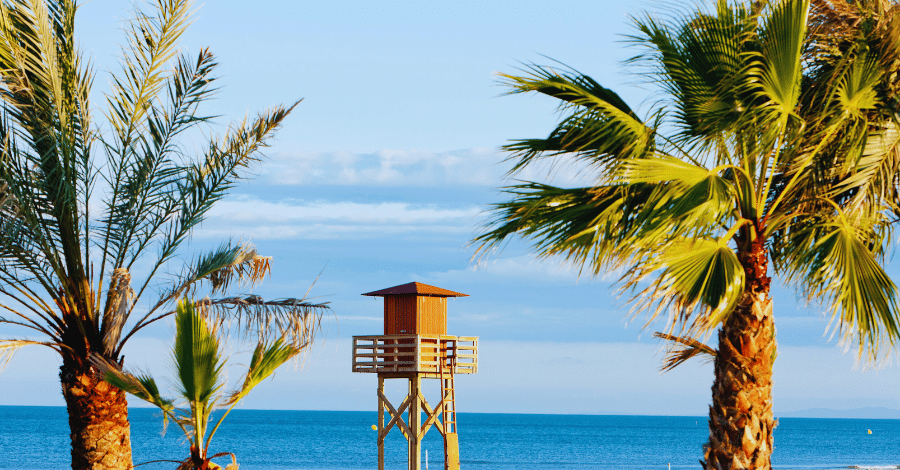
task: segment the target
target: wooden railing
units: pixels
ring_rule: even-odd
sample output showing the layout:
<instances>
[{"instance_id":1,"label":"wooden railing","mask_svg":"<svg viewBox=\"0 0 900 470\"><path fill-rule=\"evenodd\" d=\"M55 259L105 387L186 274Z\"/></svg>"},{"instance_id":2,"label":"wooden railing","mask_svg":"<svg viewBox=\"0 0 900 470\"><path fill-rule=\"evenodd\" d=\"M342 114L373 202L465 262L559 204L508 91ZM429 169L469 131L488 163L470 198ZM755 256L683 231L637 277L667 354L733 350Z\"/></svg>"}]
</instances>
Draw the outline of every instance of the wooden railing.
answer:
<instances>
[{"instance_id":1,"label":"wooden railing","mask_svg":"<svg viewBox=\"0 0 900 470\"><path fill-rule=\"evenodd\" d=\"M439 374L441 365L446 374L452 370L456 374L477 374L477 337L467 337L427 335L381 335L379 336L353 336L353 372L378 373L417 373L426 375Z\"/></svg>"}]
</instances>

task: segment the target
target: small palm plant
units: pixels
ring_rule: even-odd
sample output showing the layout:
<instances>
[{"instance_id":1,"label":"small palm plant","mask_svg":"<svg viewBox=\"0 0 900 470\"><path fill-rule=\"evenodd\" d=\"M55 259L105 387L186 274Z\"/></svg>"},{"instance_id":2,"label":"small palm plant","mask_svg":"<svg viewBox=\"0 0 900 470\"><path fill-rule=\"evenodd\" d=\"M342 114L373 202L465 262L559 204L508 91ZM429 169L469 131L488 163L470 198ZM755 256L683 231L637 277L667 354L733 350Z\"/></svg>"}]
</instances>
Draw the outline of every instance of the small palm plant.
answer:
<instances>
[{"instance_id":1,"label":"small palm plant","mask_svg":"<svg viewBox=\"0 0 900 470\"><path fill-rule=\"evenodd\" d=\"M182 461L170 461L180 464L178 470L208 470L220 468L212 459L231 455L232 463L225 468L229 470L238 468L234 454L229 452L209 453L210 442L227 415L255 386L274 373L277 368L300 353L302 349L291 345L282 338L267 342L260 342L255 349L245 376L237 389L227 394L222 392L225 386L223 370L225 363L216 323L209 324L202 310L202 304L196 304L188 300L182 300L177 306L175 315L176 331L173 357L180 397L184 403L183 407L176 407L176 400L162 397L155 380L150 375L129 373L111 364L100 355L92 356L92 362L107 382L131 394L156 406L162 410L164 424L170 420L178 425L185 435L190 445L190 456ZM210 427L214 412L225 410L211 428Z\"/></svg>"}]
</instances>

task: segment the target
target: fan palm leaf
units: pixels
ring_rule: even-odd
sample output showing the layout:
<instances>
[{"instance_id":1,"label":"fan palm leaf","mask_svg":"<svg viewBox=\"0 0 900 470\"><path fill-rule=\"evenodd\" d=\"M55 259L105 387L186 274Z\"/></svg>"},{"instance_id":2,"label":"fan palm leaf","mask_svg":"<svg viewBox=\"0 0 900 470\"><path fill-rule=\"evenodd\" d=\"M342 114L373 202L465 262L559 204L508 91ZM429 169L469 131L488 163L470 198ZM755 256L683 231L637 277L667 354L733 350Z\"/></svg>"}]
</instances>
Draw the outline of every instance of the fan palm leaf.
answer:
<instances>
[{"instance_id":1,"label":"fan palm leaf","mask_svg":"<svg viewBox=\"0 0 900 470\"><path fill-rule=\"evenodd\" d=\"M559 100L563 117L548 139L517 139L507 146L515 174L543 157L588 159L596 172L595 187L569 189L526 181L504 189L508 200L495 204L484 232L473 240L483 251L516 237L527 239L540 257L558 256L592 275L622 268L621 287L632 294L632 308L653 318L667 313L669 331L659 336L672 344L666 370L698 354L714 351L698 340L718 331L709 443L705 449L705 469L768 469L775 423L771 410L772 364L777 355L768 265L801 292L830 309L844 341L856 343L860 356L878 357L900 338L896 306L897 288L884 270L898 213L898 74L900 70L900 9L885 2L779 0L770 2L715 2L710 8L675 14L666 22L649 15L635 20L637 33L628 39L644 48L630 63L645 67L666 95L642 117L611 91L575 71L531 65L520 75L500 74L511 93L534 92ZM602 125L584 118L589 114L602 118Z\"/></svg>"}]
</instances>

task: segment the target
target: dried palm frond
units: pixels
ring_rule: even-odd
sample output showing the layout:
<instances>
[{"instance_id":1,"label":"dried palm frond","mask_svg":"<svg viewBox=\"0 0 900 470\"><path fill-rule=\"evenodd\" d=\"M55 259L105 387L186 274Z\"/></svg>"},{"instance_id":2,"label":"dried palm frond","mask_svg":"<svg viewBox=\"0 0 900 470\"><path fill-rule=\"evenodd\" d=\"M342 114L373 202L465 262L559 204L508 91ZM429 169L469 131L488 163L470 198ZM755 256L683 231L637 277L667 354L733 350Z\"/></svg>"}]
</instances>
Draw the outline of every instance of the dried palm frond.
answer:
<instances>
[{"instance_id":1,"label":"dried palm frond","mask_svg":"<svg viewBox=\"0 0 900 470\"><path fill-rule=\"evenodd\" d=\"M227 290L232 282L236 281L244 285L253 285L265 279L271 272L270 257L260 256L250 244L242 244L235 253L230 263L208 274L205 278L210 282L213 294Z\"/></svg>"},{"instance_id":2,"label":"dried palm frond","mask_svg":"<svg viewBox=\"0 0 900 470\"><path fill-rule=\"evenodd\" d=\"M261 343L272 338L283 337L288 344L299 349L307 347L314 339L316 333L321 326L322 314L329 308L327 303L313 303L300 299L290 298L267 301L255 294L245 297L232 297L220 299L205 299L198 301L196 305L212 324L229 328L233 327L246 336L256 335Z\"/></svg>"},{"instance_id":3,"label":"dried palm frond","mask_svg":"<svg viewBox=\"0 0 900 470\"><path fill-rule=\"evenodd\" d=\"M698 355L703 356L706 362L714 360L717 355L717 351L704 343L693 338L676 336L659 332L655 332L652 336L674 343L669 345L665 362L661 368L661 372L668 372L690 359Z\"/></svg>"},{"instance_id":4,"label":"dried palm frond","mask_svg":"<svg viewBox=\"0 0 900 470\"><path fill-rule=\"evenodd\" d=\"M28 340L0 340L0 372L2 372L19 349L28 345L41 345L50 347L58 350L58 345L54 343L50 343Z\"/></svg>"},{"instance_id":5,"label":"dried palm frond","mask_svg":"<svg viewBox=\"0 0 900 470\"><path fill-rule=\"evenodd\" d=\"M114 351L118 343L124 324L127 319L133 301L135 297L135 293L131 287L131 276L128 270L124 268L117 268L112 273L108 290L106 307L101 328L102 342L106 356L110 356Z\"/></svg>"}]
</instances>

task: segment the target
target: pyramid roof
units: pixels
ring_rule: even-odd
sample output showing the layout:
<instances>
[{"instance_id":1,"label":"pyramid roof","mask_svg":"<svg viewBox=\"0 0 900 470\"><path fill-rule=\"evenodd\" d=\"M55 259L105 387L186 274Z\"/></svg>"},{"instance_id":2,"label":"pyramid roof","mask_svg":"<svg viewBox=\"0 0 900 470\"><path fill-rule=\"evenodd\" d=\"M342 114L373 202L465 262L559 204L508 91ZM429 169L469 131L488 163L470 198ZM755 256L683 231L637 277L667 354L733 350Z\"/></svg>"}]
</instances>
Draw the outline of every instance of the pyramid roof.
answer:
<instances>
[{"instance_id":1,"label":"pyramid roof","mask_svg":"<svg viewBox=\"0 0 900 470\"><path fill-rule=\"evenodd\" d=\"M412 294L420 296L443 297L463 297L469 295L417 282L411 282L409 283L400 285L363 294L365 296L377 296L400 295L407 295Z\"/></svg>"}]
</instances>

